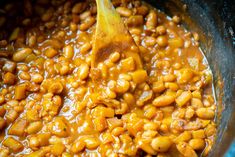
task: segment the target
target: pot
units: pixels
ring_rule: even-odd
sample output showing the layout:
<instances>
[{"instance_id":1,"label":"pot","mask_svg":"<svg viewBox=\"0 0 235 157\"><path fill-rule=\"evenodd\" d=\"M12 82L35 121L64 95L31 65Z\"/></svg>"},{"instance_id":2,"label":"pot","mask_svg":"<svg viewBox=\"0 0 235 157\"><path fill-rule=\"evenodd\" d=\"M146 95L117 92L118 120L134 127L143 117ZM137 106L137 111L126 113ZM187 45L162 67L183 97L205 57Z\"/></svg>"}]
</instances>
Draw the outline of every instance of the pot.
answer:
<instances>
[{"instance_id":1,"label":"pot","mask_svg":"<svg viewBox=\"0 0 235 157\"><path fill-rule=\"evenodd\" d=\"M169 15L173 15L177 14L181 16L185 27L191 31L195 31L199 33L201 41L201 47L208 61L213 74L213 80L216 98L218 107L217 108L218 113L216 119L218 127L216 141L209 155L211 157L219 157L224 156L230 145L234 141L235 133L235 127L234 123L235 117L235 69L234 71L235 63L235 36L234 32L235 30L235 3L229 0L219 0L215 1L211 0L167 0L163 1L159 0L150 0L150 4L163 11ZM235 155L233 154L231 157Z\"/></svg>"},{"instance_id":2,"label":"pot","mask_svg":"<svg viewBox=\"0 0 235 157\"><path fill-rule=\"evenodd\" d=\"M152 0L145 1L149 3L155 7L163 11L169 15L173 15L177 14L181 16L183 23L187 29L191 31L195 31L199 33L201 41L201 47L206 56L211 69L213 73L213 78L215 93L216 98L218 107L217 106L218 113L216 117L218 128L216 141L209 155L211 157L220 157L224 155L228 149L230 145L234 139L235 135L235 127L234 123L235 117L235 69L234 71L235 63L235 33L232 31L235 31L235 3L231 0L219 0L215 1L211 0ZM2 0L0 4L7 2Z\"/></svg>"}]
</instances>

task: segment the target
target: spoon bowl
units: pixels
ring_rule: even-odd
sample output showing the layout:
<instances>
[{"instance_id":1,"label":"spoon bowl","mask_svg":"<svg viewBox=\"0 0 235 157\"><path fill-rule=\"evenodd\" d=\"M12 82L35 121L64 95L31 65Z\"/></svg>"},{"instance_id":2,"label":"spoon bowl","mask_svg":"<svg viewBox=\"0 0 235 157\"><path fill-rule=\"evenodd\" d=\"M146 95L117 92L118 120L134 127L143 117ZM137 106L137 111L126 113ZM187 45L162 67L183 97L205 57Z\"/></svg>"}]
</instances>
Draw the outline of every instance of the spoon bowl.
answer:
<instances>
[{"instance_id":1,"label":"spoon bowl","mask_svg":"<svg viewBox=\"0 0 235 157\"><path fill-rule=\"evenodd\" d=\"M134 60L136 65L136 69L142 69L142 63L139 54L139 50L134 41L123 22L119 14L118 14L110 1L111 0L96 0L97 6L97 22L95 35L93 43L93 46L91 64L92 68L96 68L97 66L100 62L104 62L112 53L116 52L120 53L121 58L133 57Z\"/></svg>"}]
</instances>

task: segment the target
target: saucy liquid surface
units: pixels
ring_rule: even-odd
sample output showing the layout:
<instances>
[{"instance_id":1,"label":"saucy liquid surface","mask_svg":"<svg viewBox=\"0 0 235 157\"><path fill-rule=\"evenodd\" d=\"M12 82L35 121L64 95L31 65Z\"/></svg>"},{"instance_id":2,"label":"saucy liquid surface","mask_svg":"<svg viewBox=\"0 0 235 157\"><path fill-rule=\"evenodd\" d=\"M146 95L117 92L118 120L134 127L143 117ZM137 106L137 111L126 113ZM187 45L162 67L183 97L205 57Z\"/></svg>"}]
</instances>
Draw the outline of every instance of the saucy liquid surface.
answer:
<instances>
[{"instance_id":1,"label":"saucy liquid surface","mask_svg":"<svg viewBox=\"0 0 235 157\"><path fill-rule=\"evenodd\" d=\"M189 156L194 157L201 156L207 156L214 141L216 129L214 119L216 108L212 88L212 74L199 46L199 37L197 33L185 30L180 24L180 17L176 16L170 18L160 11L140 1L113 1L115 8L122 17L139 49L144 68L137 71L132 57L122 56L119 52L115 52L96 69L91 69L92 38L95 32L96 20L96 7L95 2L63 1L55 1L39 0L33 3L27 0L22 4L18 3L6 4L3 9L3 13L0 17L0 68L1 72L0 113L0 127L1 135L0 156L11 156L48 157L60 156L64 157L77 156L87 156L94 157L99 156L118 157L137 156L178 157ZM96 91L92 78L106 78L100 85L102 90Z\"/></svg>"}]
</instances>

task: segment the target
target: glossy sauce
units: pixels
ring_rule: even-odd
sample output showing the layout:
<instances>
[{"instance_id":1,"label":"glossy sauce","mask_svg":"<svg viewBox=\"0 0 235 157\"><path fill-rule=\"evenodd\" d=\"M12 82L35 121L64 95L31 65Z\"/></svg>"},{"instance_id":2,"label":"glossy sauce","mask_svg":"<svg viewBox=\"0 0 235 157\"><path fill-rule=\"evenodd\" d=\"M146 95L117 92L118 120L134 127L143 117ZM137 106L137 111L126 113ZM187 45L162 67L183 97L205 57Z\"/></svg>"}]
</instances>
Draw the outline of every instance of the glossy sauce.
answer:
<instances>
[{"instance_id":1,"label":"glossy sauce","mask_svg":"<svg viewBox=\"0 0 235 157\"><path fill-rule=\"evenodd\" d=\"M140 1L129 1L121 2L117 0L113 2L128 28L139 49L144 68L140 70L135 69L135 63L131 61L131 57L122 56L113 62L107 59L99 70L99 75L108 82L101 82L102 91L97 91L92 80L91 57L92 45L92 39L95 30L96 16L96 7L94 2L54 1L38 1L34 4L29 1L24 2L25 13L18 15L15 21L10 18L11 14L2 16L0 18L5 20L2 25L2 38L0 42L1 79L0 117L1 143L0 156L28 156L32 157L55 156L69 157L74 156L110 156L114 157L141 156L173 157L187 155L192 157L202 155L207 156L214 141L216 129L214 118L216 107L212 90L212 74L199 46L198 33L185 30L180 24L180 17L176 16L170 18L163 13ZM18 3L5 5L5 11L14 13L12 10L17 8ZM12 33L7 30L14 26ZM11 22L11 27L7 27ZM120 71L122 75L117 75Z\"/></svg>"}]
</instances>

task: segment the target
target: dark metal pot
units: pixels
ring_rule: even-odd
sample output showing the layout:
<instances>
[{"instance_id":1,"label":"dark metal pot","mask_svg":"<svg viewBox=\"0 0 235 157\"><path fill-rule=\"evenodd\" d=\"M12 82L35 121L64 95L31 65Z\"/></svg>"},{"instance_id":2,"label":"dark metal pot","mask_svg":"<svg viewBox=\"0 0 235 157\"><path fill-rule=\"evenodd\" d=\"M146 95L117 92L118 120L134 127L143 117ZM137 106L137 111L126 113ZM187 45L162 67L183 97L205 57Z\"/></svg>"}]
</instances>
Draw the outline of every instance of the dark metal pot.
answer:
<instances>
[{"instance_id":1,"label":"dark metal pot","mask_svg":"<svg viewBox=\"0 0 235 157\"><path fill-rule=\"evenodd\" d=\"M218 108L218 112L216 120L218 125L218 128L216 141L209 156L212 157L219 157L224 156L230 145L234 141L235 133L235 63L235 1L231 0L163 0L151 0L146 2L150 3L157 8L164 11L169 15L177 14L181 16L183 20L185 27L191 31L196 31L200 34L201 42L201 47L205 53L205 57L206 56L213 73L215 90L215 95L217 100ZM235 153L231 155L229 156L234 157ZM184 4L187 6L185 10Z\"/></svg>"},{"instance_id":2,"label":"dark metal pot","mask_svg":"<svg viewBox=\"0 0 235 157\"><path fill-rule=\"evenodd\" d=\"M199 33L201 41L201 46L206 56L213 73L214 78L215 94L217 100L218 108L217 120L218 128L216 143L214 145L209 155L211 157L219 157L224 156L230 145L234 141L235 133L235 61L235 4L234 0L162 0L146 0L146 2L151 4L157 8L163 11L169 15L177 14L181 16L183 20L185 27L191 31L195 31ZM0 0L0 5L7 2L8 1ZM184 10L184 4L187 6ZM231 157L235 157L234 153Z\"/></svg>"}]
</instances>

